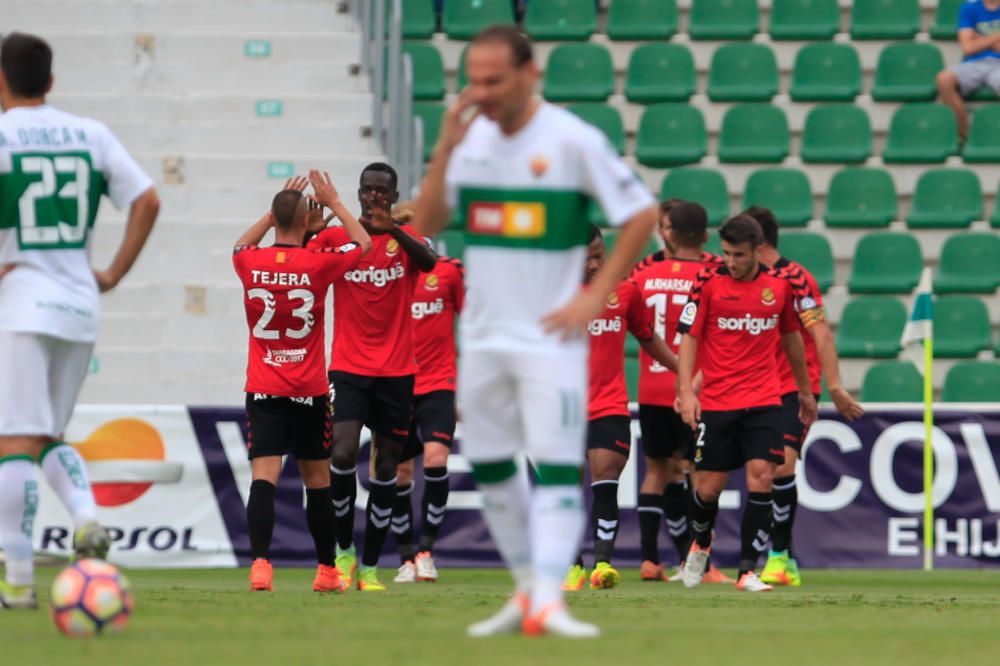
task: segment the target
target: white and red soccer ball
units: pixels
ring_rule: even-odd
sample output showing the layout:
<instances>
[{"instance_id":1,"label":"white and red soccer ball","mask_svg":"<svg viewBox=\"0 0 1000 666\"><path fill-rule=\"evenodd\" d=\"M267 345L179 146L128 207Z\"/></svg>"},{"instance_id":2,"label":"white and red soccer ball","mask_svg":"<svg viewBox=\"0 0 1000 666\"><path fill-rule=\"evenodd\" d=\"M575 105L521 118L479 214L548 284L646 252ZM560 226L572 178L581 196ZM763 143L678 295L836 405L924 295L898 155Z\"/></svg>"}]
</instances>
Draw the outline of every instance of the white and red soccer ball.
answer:
<instances>
[{"instance_id":1,"label":"white and red soccer ball","mask_svg":"<svg viewBox=\"0 0 1000 666\"><path fill-rule=\"evenodd\" d=\"M95 559L83 559L68 566L55 579L52 585L50 597L50 609L53 620L61 632L68 636L77 637L95 636L105 632L121 630L126 625L133 606L133 599L127 579L116 567L104 561Z\"/></svg>"}]
</instances>

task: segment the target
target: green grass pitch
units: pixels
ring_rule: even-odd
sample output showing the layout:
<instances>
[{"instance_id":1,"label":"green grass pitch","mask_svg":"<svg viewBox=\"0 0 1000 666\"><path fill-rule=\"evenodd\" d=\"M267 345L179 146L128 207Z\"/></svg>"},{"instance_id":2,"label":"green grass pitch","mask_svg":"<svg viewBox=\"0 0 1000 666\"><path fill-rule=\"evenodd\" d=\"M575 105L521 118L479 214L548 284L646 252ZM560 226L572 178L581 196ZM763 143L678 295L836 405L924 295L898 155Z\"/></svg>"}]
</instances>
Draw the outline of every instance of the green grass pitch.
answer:
<instances>
[{"instance_id":1,"label":"green grass pitch","mask_svg":"<svg viewBox=\"0 0 1000 666\"><path fill-rule=\"evenodd\" d=\"M995 664L1000 646L1000 571L804 571L804 587L754 595L714 584L687 591L681 584L640 583L636 570L623 571L623 585L611 591L583 591L570 596L571 609L581 618L600 624L604 637L590 642L516 636L475 640L464 637L465 626L497 609L509 591L508 576L501 570L444 570L438 584L391 585L385 594L320 595L310 592L311 569L275 569L275 593L249 593L243 570L134 570L127 572L136 592L136 610L126 632L89 640L70 640L57 633L46 612L0 612L0 662L10 666L80 664L106 665L187 664L382 666L558 664L620 666L643 664L770 666L889 664L893 666ZM47 603L46 589L57 569L39 570L40 602Z\"/></svg>"}]
</instances>

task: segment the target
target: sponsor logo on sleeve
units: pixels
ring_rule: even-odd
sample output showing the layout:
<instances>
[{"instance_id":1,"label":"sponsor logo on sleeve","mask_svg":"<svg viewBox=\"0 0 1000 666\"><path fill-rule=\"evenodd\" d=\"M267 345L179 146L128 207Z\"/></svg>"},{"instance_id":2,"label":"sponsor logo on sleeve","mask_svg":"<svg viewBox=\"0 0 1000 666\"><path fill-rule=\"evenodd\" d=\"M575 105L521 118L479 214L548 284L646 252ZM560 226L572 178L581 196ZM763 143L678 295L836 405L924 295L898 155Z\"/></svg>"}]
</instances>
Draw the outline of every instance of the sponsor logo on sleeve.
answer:
<instances>
[{"instance_id":1,"label":"sponsor logo on sleeve","mask_svg":"<svg viewBox=\"0 0 1000 666\"><path fill-rule=\"evenodd\" d=\"M810 310L818 306L816 302L813 298L807 296L807 297L801 299L799 304L802 311Z\"/></svg>"},{"instance_id":2,"label":"sponsor logo on sleeve","mask_svg":"<svg viewBox=\"0 0 1000 666\"><path fill-rule=\"evenodd\" d=\"M680 323L689 326L693 325L697 315L697 305L692 302L688 302L684 307L679 318Z\"/></svg>"}]
</instances>

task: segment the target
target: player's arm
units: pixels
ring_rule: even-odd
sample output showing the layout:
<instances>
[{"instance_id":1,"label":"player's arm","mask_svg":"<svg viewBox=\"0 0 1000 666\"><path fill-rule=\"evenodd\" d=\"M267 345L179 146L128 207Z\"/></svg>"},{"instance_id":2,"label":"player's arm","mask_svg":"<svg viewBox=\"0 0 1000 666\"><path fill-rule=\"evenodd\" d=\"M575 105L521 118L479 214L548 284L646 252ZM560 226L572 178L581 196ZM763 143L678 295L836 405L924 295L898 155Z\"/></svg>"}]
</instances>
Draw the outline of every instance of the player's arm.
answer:
<instances>
[{"instance_id":1,"label":"player's arm","mask_svg":"<svg viewBox=\"0 0 1000 666\"><path fill-rule=\"evenodd\" d=\"M421 272L429 272L434 270L438 257L437 253L426 243L418 239L398 226L394 225L386 232L395 239L410 258L416 268Z\"/></svg>"},{"instance_id":2,"label":"player's arm","mask_svg":"<svg viewBox=\"0 0 1000 666\"><path fill-rule=\"evenodd\" d=\"M801 336L797 330L782 332L781 341L797 384L800 408L799 415L803 424L807 427L813 424L817 417L817 407L815 398L812 393L811 384L808 373L806 357L805 346Z\"/></svg>"},{"instance_id":3,"label":"player's arm","mask_svg":"<svg viewBox=\"0 0 1000 666\"><path fill-rule=\"evenodd\" d=\"M673 372L677 372L678 368L678 357L667 346L664 340L658 335L654 333L650 338L644 340L637 338L640 347L656 361Z\"/></svg>"},{"instance_id":4,"label":"player's arm","mask_svg":"<svg viewBox=\"0 0 1000 666\"><path fill-rule=\"evenodd\" d=\"M333 184L328 172L322 172L314 169L309 171L309 181L314 189L313 200L325 207L329 208L332 212L341 222L349 238L360 246L362 255L366 254L372 247L371 237L361 224L350 212L344 204ZM316 233L322 229L309 228L309 232Z\"/></svg>"},{"instance_id":5,"label":"player's arm","mask_svg":"<svg viewBox=\"0 0 1000 666\"><path fill-rule=\"evenodd\" d=\"M680 342L677 366L677 389L678 411L683 421L693 429L696 429L701 415L700 403L695 388L693 378L698 346L698 339L689 333L684 333Z\"/></svg>"},{"instance_id":6,"label":"player's arm","mask_svg":"<svg viewBox=\"0 0 1000 666\"><path fill-rule=\"evenodd\" d=\"M839 361L833 334L827 322L823 321L815 324L808 329L815 341L823 375L826 381L827 389L839 413L848 421L852 421L864 415L864 410L842 385L839 369Z\"/></svg>"},{"instance_id":7,"label":"player's arm","mask_svg":"<svg viewBox=\"0 0 1000 666\"><path fill-rule=\"evenodd\" d=\"M95 270L94 275L101 292L106 292L114 288L129 271L143 248L152 230L159 212L160 201L155 189L150 187L137 197L131 204L123 240L109 267L105 270Z\"/></svg>"}]
</instances>

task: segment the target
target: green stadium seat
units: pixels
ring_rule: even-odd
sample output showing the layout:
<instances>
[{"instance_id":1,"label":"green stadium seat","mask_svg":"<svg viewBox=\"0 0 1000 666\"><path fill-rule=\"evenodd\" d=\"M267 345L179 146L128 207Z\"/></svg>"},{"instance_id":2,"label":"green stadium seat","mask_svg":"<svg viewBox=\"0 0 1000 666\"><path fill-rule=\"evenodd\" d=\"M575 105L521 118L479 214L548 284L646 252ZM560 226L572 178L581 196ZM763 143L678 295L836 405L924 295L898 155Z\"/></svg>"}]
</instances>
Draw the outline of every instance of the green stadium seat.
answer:
<instances>
[{"instance_id":1,"label":"green stadium seat","mask_svg":"<svg viewBox=\"0 0 1000 666\"><path fill-rule=\"evenodd\" d=\"M933 101L937 95L936 84L936 75L944 66L941 53L935 45L928 43L904 42L889 45L880 53L876 68L872 96L875 101Z\"/></svg>"},{"instance_id":2,"label":"green stadium seat","mask_svg":"<svg viewBox=\"0 0 1000 666\"><path fill-rule=\"evenodd\" d=\"M883 158L886 163L943 163L949 156L958 153L958 133L956 120L952 110L940 103L913 103L900 106L892 116Z\"/></svg>"},{"instance_id":3,"label":"green stadium seat","mask_svg":"<svg viewBox=\"0 0 1000 666\"><path fill-rule=\"evenodd\" d=\"M695 65L690 50L684 46L668 43L657 42L638 46L632 51L627 68L624 92L626 98L629 102L643 104L672 101L686 102L695 91L696 83Z\"/></svg>"},{"instance_id":4,"label":"green stadium seat","mask_svg":"<svg viewBox=\"0 0 1000 666\"><path fill-rule=\"evenodd\" d=\"M784 111L779 107L761 103L736 104L726 112L723 118L719 142L719 158L721 162L782 162L789 152L790 137L787 118Z\"/></svg>"},{"instance_id":5,"label":"green stadium seat","mask_svg":"<svg viewBox=\"0 0 1000 666\"><path fill-rule=\"evenodd\" d=\"M936 40L949 40L954 41L957 37L957 24L959 8L967 0L939 0L936 9L934 22L929 30L930 36Z\"/></svg>"},{"instance_id":6,"label":"green stadium seat","mask_svg":"<svg viewBox=\"0 0 1000 666\"><path fill-rule=\"evenodd\" d=\"M460 54L456 76L456 93L461 92L467 84L466 63L466 56L468 49L468 43L463 48Z\"/></svg>"},{"instance_id":7,"label":"green stadium seat","mask_svg":"<svg viewBox=\"0 0 1000 666\"><path fill-rule=\"evenodd\" d=\"M678 16L676 0L615 0L608 10L606 26L606 32L610 40L666 40L674 35L678 28Z\"/></svg>"},{"instance_id":8,"label":"green stadium seat","mask_svg":"<svg viewBox=\"0 0 1000 666\"><path fill-rule=\"evenodd\" d=\"M886 403L897 402L923 402L923 377L913 363L908 361L881 361L871 365L865 373L861 390L861 401Z\"/></svg>"},{"instance_id":9,"label":"green stadium seat","mask_svg":"<svg viewBox=\"0 0 1000 666\"><path fill-rule=\"evenodd\" d=\"M638 340L630 334L625 336L624 352L626 357L633 358L638 358L640 347Z\"/></svg>"},{"instance_id":10,"label":"green stadium seat","mask_svg":"<svg viewBox=\"0 0 1000 666\"><path fill-rule=\"evenodd\" d=\"M706 208L709 226L720 226L729 215L729 197L727 184L722 174L714 169L687 167L688 168L672 169L667 173L661 185L660 200L664 201L670 198L677 198L695 202Z\"/></svg>"},{"instance_id":11,"label":"green stadium seat","mask_svg":"<svg viewBox=\"0 0 1000 666\"><path fill-rule=\"evenodd\" d=\"M860 93L862 86L862 69L857 51L850 44L828 43L808 44L799 50L795 59L790 87L790 95L793 101L837 101L850 102Z\"/></svg>"},{"instance_id":12,"label":"green stadium seat","mask_svg":"<svg viewBox=\"0 0 1000 666\"><path fill-rule=\"evenodd\" d=\"M837 172L831 180L826 198L827 206L824 219L828 227L854 227L885 228L897 217L897 202L895 186L892 177L886 169L859 167L849 167Z\"/></svg>"},{"instance_id":13,"label":"green stadium seat","mask_svg":"<svg viewBox=\"0 0 1000 666\"><path fill-rule=\"evenodd\" d=\"M993 349L995 356L1000 357L1000 337L999 335Z\"/></svg>"},{"instance_id":14,"label":"green stadium seat","mask_svg":"<svg viewBox=\"0 0 1000 666\"><path fill-rule=\"evenodd\" d=\"M833 284L835 276L835 267L832 248L828 239L823 235L818 233L802 231L785 232L779 235L779 248L782 255L798 263L808 269L816 280L822 292L826 293Z\"/></svg>"},{"instance_id":15,"label":"green stadium seat","mask_svg":"<svg viewBox=\"0 0 1000 666\"><path fill-rule=\"evenodd\" d=\"M991 329L988 310L984 302L975 296L947 295L936 299L934 305L934 332L933 349L935 357L946 358L975 358L979 352L990 349L991 343Z\"/></svg>"},{"instance_id":16,"label":"green stadium seat","mask_svg":"<svg viewBox=\"0 0 1000 666\"><path fill-rule=\"evenodd\" d=\"M852 8L850 34L854 40L892 39L911 40L920 29L920 11L919 0L865 0L854 2Z\"/></svg>"},{"instance_id":17,"label":"green stadium seat","mask_svg":"<svg viewBox=\"0 0 1000 666\"><path fill-rule=\"evenodd\" d=\"M638 400L638 386L640 371L640 364L638 358L632 357L626 357L624 367L627 387L630 401L634 402Z\"/></svg>"},{"instance_id":18,"label":"green stadium seat","mask_svg":"<svg viewBox=\"0 0 1000 666\"><path fill-rule=\"evenodd\" d=\"M635 155L640 164L653 167L666 167L699 162L707 151L707 134L703 116L697 108L686 104L670 103L660 103L647 106L641 117L637 133Z\"/></svg>"},{"instance_id":19,"label":"green stadium seat","mask_svg":"<svg viewBox=\"0 0 1000 666\"><path fill-rule=\"evenodd\" d=\"M449 39L460 40L469 40L485 27L495 24L514 24L515 20L513 4L508 0L447 0L444 4L442 19L443 28Z\"/></svg>"},{"instance_id":20,"label":"green stadium seat","mask_svg":"<svg viewBox=\"0 0 1000 666\"><path fill-rule=\"evenodd\" d=\"M1000 229L1000 191L998 194L994 201L995 201L994 211L990 219L991 227L995 228Z\"/></svg>"},{"instance_id":21,"label":"green stadium seat","mask_svg":"<svg viewBox=\"0 0 1000 666\"><path fill-rule=\"evenodd\" d=\"M625 131L621 116L617 108L598 102L582 102L569 105L567 109L587 122L599 128L605 135L620 155L624 154L625 148Z\"/></svg>"},{"instance_id":22,"label":"green stadium seat","mask_svg":"<svg viewBox=\"0 0 1000 666\"><path fill-rule=\"evenodd\" d=\"M949 237L942 247L938 268L934 281L934 289L936 293L993 293L1000 284L1000 236L987 232L962 232Z\"/></svg>"},{"instance_id":23,"label":"green stadium seat","mask_svg":"<svg viewBox=\"0 0 1000 666\"><path fill-rule=\"evenodd\" d=\"M813 201L810 182L804 172L796 169L780 168L765 168L753 172L748 178L744 188L743 205L744 209L754 205L766 207L773 212L782 228L805 227L813 216Z\"/></svg>"},{"instance_id":24,"label":"green stadium seat","mask_svg":"<svg viewBox=\"0 0 1000 666\"><path fill-rule=\"evenodd\" d=\"M403 12L402 33L403 39L431 39L436 29L436 20L434 4L434 0L402 0L402 6ZM387 31L390 20L391 9L386 11Z\"/></svg>"},{"instance_id":25,"label":"green stadium seat","mask_svg":"<svg viewBox=\"0 0 1000 666\"><path fill-rule=\"evenodd\" d=\"M750 39L758 32L759 16L757 0L691 0L689 35L693 40L709 40Z\"/></svg>"},{"instance_id":26,"label":"green stadium seat","mask_svg":"<svg viewBox=\"0 0 1000 666\"><path fill-rule=\"evenodd\" d=\"M418 101L442 101L446 92L444 67L440 52L432 43L417 41L404 41L401 50L412 58L413 84L413 100ZM388 75L387 73L386 88L386 96L388 96Z\"/></svg>"},{"instance_id":27,"label":"green stadium seat","mask_svg":"<svg viewBox=\"0 0 1000 666\"><path fill-rule=\"evenodd\" d=\"M1000 105L985 105L976 111L972 117L972 122L962 154L964 162L995 162L1000 161Z\"/></svg>"},{"instance_id":28,"label":"green stadium seat","mask_svg":"<svg viewBox=\"0 0 1000 666\"><path fill-rule=\"evenodd\" d=\"M813 107L809 112L805 120L801 150L801 159L807 163L863 163L872 153L872 131L867 113L863 108L849 104L827 104Z\"/></svg>"},{"instance_id":29,"label":"green stadium seat","mask_svg":"<svg viewBox=\"0 0 1000 666\"><path fill-rule=\"evenodd\" d=\"M852 270L848 285L851 293L877 294L892 293L910 293L918 284L923 265L920 244L912 234L892 232L875 232L862 237L855 249L852 265Z\"/></svg>"},{"instance_id":30,"label":"green stadium seat","mask_svg":"<svg viewBox=\"0 0 1000 666\"><path fill-rule=\"evenodd\" d=\"M705 252L709 252L718 256L722 256L721 239L717 229L710 229L708 232L708 239L703 248Z\"/></svg>"},{"instance_id":31,"label":"green stadium seat","mask_svg":"<svg viewBox=\"0 0 1000 666\"><path fill-rule=\"evenodd\" d=\"M968 228L973 221L984 219L983 200L979 178L973 170L959 168L935 168L923 172L918 180L911 210L906 222L910 228Z\"/></svg>"},{"instance_id":32,"label":"green stadium seat","mask_svg":"<svg viewBox=\"0 0 1000 666\"><path fill-rule=\"evenodd\" d=\"M601 45L585 43L571 43L557 46L550 54L545 72L543 94L546 99L554 102L577 101L605 101L614 91L614 69L609 51Z\"/></svg>"},{"instance_id":33,"label":"green stadium seat","mask_svg":"<svg viewBox=\"0 0 1000 666\"><path fill-rule=\"evenodd\" d=\"M774 52L766 45L751 43L734 43L722 45L716 48L712 56L707 86L707 93L712 102L734 101L763 102L769 101L778 91L778 70Z\"/></svg>"},{"instance_id":34,"label":"green stadium seat","mask_svg":"<svg viewBox=\"0 0 1000 666\"><path fill-rule=\"evenodd\" d=\"M1000 363L983 361L963 361L957 363L951 368L946 376L941 396L943 402L995 403L1000 401Z\"/></svg>"},{"instance_id":35,"label":"green stadium seat","mask_svg":"<svg viewBox=\"0 0 1000 666\"><path fill-rule=\"evenodd\" d=\"M850 358L893 358L900 352L900 340L907 317L906 309L901 301L889 296L864 296L850 300L843 311L837 335L837 350L841 357Z\"/></svg>"},{"instance_id":36,"label":"green stadium seat","mask_svg":"<svg viewBox=\"0 0 1000 666\"><path fill-rule=\"evenodd\" d=\"M591 0L546 0L528 2L524 19L524 29L534 40L587 40L597 30L597 15L596 4Z\"/></svg>"},{"instance_id":37,"label":"green stadium seat","mask_svg":"<svg viewBox=\"0 0 1000 666\"><path fill-rule=\"evenodd\" d=\"M438 103L418 102L413 103L413 113L415 117L420 117L423 122L423 138L424 142L423 153L423 160L427 162L430 158L438 139L441 121L445 110L443 105Z\"/></svg>"},{"instance_id":38,"label":"green stadium seat","mask_svg":"<svg viewBox=\"0 0 1000 666\"><path fill-rule=\"evenodd\" d=\"M840 21L840 12L837 0L772 0L770 14L770 34L773 40L816 40L831 39L839 31Z\"/></svg>"},{"instance_id":39,"label":"green stadium seat","mask_svg":"<svg viewBox=\"0 0 1000 666\"><path fill-rule=\"evenodd\" d=\"M463 258L466 245L465 240L465 231L449 229L439 233L435 239L435 248L438 253L449 257L461 260Z\"/></svg>"}]
</instances>

